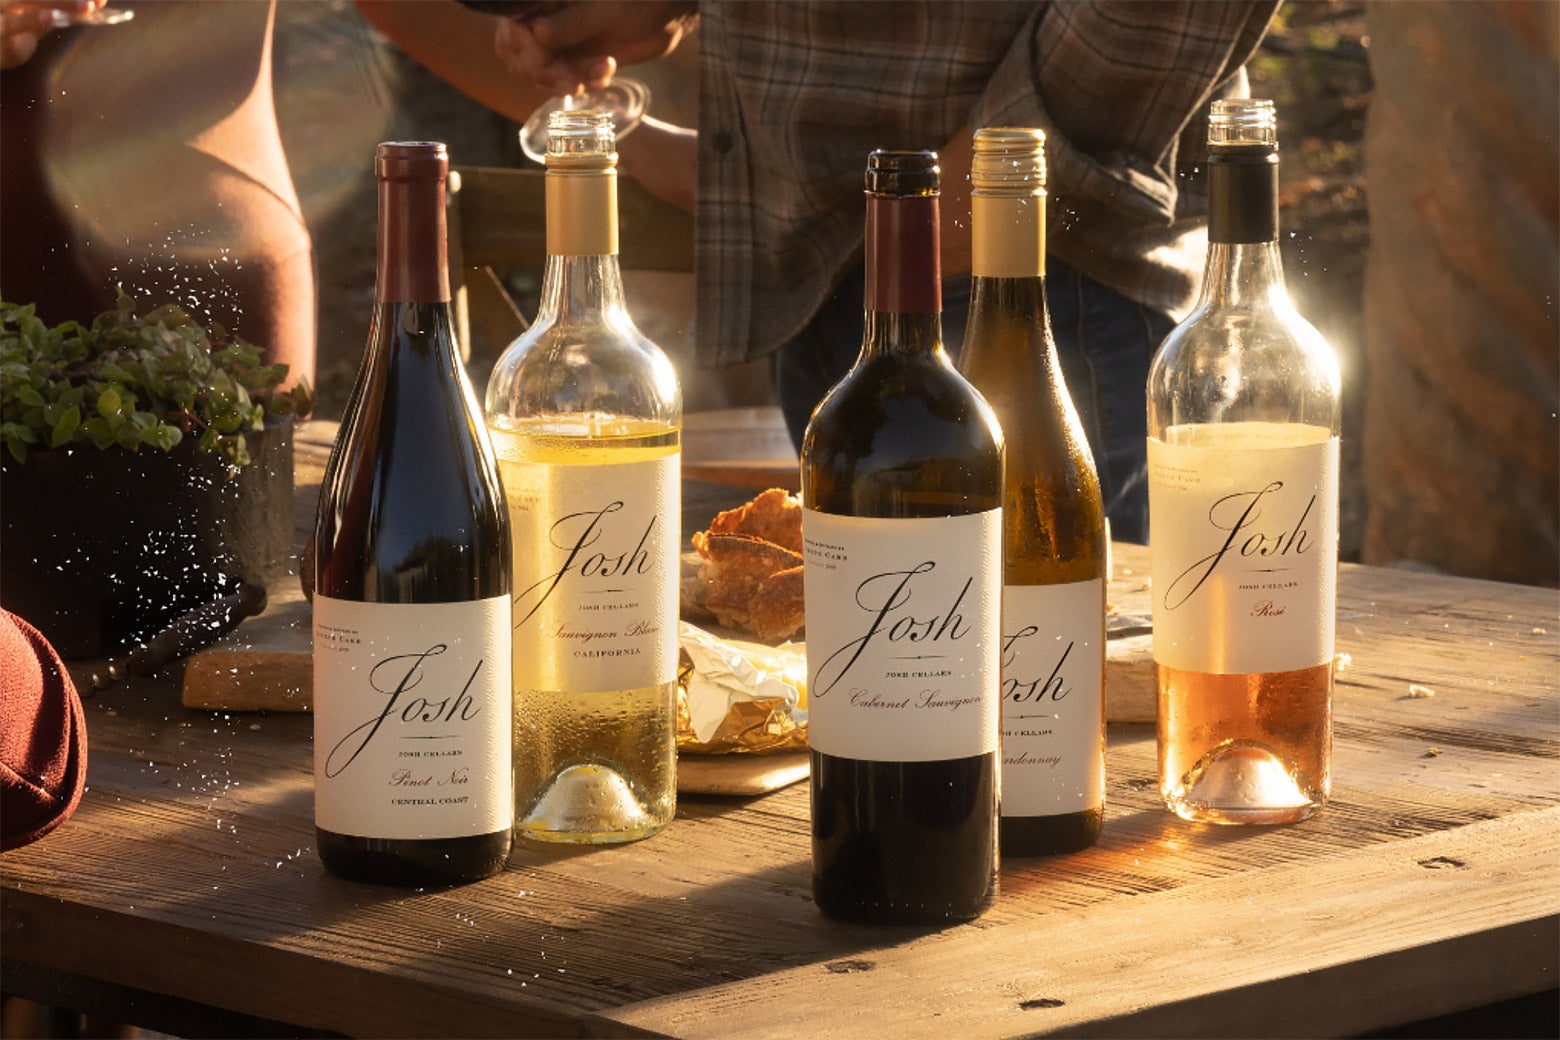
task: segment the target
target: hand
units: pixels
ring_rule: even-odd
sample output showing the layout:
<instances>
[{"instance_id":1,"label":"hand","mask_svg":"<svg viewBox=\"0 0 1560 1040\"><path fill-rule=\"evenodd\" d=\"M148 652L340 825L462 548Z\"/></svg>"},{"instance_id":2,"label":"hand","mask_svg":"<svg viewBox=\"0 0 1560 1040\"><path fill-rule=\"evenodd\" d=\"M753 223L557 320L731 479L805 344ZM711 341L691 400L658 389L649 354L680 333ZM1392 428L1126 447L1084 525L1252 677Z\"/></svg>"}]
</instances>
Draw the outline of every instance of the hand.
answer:
<instances>
[{"instance_id":1,"label":"hand","mask_svg":"<svg viewBox=\"0 0 1560 1040\"><path fill-rule=\"evenodd\" d=\"M0 70L9 69L24 63L32 57L42 37L53 28L53 11L63 10L73 17L81 17L104 4L105 0L5 0L0 5Z\"/></svg>"},{"instance_id":2,"label":"hand","mask_svg":"<svg viewBox=\"0 0 1560 1040\"><path fill-rule=\"evenodd\" d=\"M501 19L495 38L495 53L514 76L535 84L552 96L574 96L609 84L619 65L646 61L670 53L698 23L697 4L691 0L632 0L625 2L562 3L526 20Z\"/></svg>"},{"instance_id":3,"label":"hand","mask_svg":"<svg viewBox=\"0 0 1560 1040\"><path fill-rule=\"evenodd\" d=\"M658 120L646 114L632 134L618 140L619 170L626 175L634 177L648 192L692 215L695 210L697 179L697 132Z\"/></svg>"}]
</instances>

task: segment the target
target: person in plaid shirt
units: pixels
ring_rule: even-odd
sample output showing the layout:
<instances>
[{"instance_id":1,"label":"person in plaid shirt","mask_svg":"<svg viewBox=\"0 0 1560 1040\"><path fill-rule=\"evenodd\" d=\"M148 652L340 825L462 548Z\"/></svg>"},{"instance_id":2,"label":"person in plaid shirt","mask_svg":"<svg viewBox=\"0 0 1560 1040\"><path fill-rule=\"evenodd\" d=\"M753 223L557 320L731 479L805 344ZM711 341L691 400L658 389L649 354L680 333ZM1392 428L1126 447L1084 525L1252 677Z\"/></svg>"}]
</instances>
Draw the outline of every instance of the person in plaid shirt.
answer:
<instances>
[{"instance_id":1,"label":"person in plaid shirt","mask_svg":"<svg viewBox=\"0 0 1560 1040\"><path fill-rule=\"evenodd\" d=\"M984 126L1036 126L1046 131L1049 177L1048 298L1066 378L1095 455L1115 537L1146 540L1144 380L1157 344L1195 300L1207 243L1198 167L1210 100L1245 93L1244 66L1265 33L1277 0L886 2L674 2L543 4L539 14L500 25L495 52L512 74L556 95L601 85L622 65L665 54L697 25L700 38L700 109L697 135L650 121L620 146L624 169L670 200L693 205L697 230L697 343L702 360L724 366L773 355L778 395L794 440L799 441L812 407L854 361L862 333L863 162L872 148L932 148L941 152L945 337L953 350L962 336L969 291L968 174L972 129Z\"/></svg>"}]
</instances>

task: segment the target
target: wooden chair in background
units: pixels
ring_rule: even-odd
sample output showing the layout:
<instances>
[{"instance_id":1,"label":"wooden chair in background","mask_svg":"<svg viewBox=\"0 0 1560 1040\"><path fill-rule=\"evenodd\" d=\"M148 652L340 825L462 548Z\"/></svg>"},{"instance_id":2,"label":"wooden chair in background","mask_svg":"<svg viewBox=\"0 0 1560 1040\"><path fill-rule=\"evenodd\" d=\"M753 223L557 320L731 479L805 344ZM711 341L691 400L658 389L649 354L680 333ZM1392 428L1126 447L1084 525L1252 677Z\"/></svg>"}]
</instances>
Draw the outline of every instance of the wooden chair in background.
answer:
<instances>
[{"instance_id":1,"label":"wooden chair in background","mask_svg":"<svg viewBox=\"0 0 1560 1040\"><path fill-rule=\"evenodd\" d=\"M479 367L489 365L528 325L497 272L518 269L541 273L546 260L544 174L543 170L459 166L450 172L448 196L449 262L458 336L464 356ZM778 409L773 406L698 410L685 415L683 471L685 477L760 489L775 486L796 490L799 483L797 461ZM624 265L639 270L691 273L694 268L693 220L688 214L648 193L630 177L619 178L619 236Z\"/></svg>"},{"instance_id":2,"label":"wooden chair in background","mask_svg":"<svg viewBox=\"0 0 1560 1040\"><path fill-rule=\"evenodd\" d=\"M507 269L531 270L539 275L546 262L544 173L540 170L458 166L450 172L448 193L449 261L457 324L463 352L470 358L493 360L527 325L496 271ZM619 178L619 232L622 251L635 269L692 273L694 264L693 221L689 215L646 192L635 180Z\"/></svg>"}]
</instances>

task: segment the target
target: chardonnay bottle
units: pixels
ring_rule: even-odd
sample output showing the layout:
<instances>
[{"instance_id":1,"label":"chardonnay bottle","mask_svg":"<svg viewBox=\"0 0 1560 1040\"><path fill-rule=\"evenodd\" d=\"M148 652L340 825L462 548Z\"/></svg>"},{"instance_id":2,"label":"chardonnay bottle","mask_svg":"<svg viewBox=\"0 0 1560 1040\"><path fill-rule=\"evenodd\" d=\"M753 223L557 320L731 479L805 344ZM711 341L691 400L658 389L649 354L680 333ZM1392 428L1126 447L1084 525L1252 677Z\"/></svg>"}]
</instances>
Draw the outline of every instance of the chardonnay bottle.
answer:
<instances>
[{"instance_id":1,"label":"chardonnay bottle","mask_svg":"<svg viewBox=\"0 0 1560 1040\"><path fill-rule=\"evenodd\" d=\"M942 345L938 223L939 171L935 152L876 151L867 166L865 331L855 365L814 410L801 450L814 896L820 910L829 917L870 922L939 923L973 919L990 906L997 890L999 766L1002 435L990 407L953 366Z\"/></svg>"},{"instance_id":2,"label":"chardonnay bottle","mask_svg":"<svg viewBox=\"0 0 1560 1040\"><path fill-rule=\"evenodd\" d=\"M994 408L1005 435L1002 715L1001 840L1003 854L1038 855L1072 851L1092 845L1101 833L1104 805L1104 705L1106 533L1101 492L1092 456L1065 383L1048 317L1045 280L1045 136L1039 129L993 128L975 130L971 177L972 297L959 368Z\"/></svg>"},{"instance_id":3,"label":"chardonnay bottle","mask_svg":"<svg viewBox=\"0 0 1560 1040\"><path fill-rule=\"evenodd\" d=\"M514 550L514 751L517 836L541 842L600 844L632 841L657 833L673 818L676 802L675 730L680 512L681 393L669 358L636 328L626 309L618 257L616 156L610 118L600 111L554 112L546 160L547 255L538 318L501 356L488 383L485 410L511 512Z\"/></svg>"},{"instance_id":4,"label":"chardonnay bottle","mask_svg":"<svg viewBox=\"0 0 1560 1040\"><path fill-rule=\"evenodd\" d=\"M318 854L330 871L354 879L411 885L448 884L478 879L502 869L511 845L510 620L511 590L509 524L498 472L473 393L455 346L446 260L445 194L448 160L444 144L387 142L377 149L378 251L374 312L368 344L325 472L315 528L313 620L315 793Z\"/></svg>"},{"instance_id":5,"label":"chardonnay bottle","mask_svg":"<svg viewBox=\"0 0 1560 1040\"><path fill-rule=\"evenodd\" d=\"M1296 312L1284 284L1278 237L1276 120L1271 101L1215 101L1209 123L1209 248L1201 296L1192 314L1169 334L1151 365L1148 384L1150 537L1160 790L1169 808L1185 819L1217 823L1283 823L1306 818L1329 796L1338 527L1340 380L1337 357L1317 331Z\"/></svg>"}]
</instances>

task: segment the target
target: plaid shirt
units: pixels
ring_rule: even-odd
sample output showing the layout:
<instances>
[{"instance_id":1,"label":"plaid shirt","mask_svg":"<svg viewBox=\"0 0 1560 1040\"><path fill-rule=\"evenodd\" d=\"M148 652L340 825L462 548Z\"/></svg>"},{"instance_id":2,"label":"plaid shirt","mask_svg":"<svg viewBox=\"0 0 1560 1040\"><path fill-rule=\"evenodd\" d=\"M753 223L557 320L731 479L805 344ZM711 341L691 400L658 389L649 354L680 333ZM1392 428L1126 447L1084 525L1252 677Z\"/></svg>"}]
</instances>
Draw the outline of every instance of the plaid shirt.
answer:
<instances>
[{"instance_id":1,"label":"plaid shirt","mask_svg":"<svg viewBox=\"0 0 1560 1040\"><path fill-rule=\"evenodd\" d=\"M1047 133L1050 251L1087 275L1154 309L1179 316L1194 302L1207 240L1200 184L1185 179L1201 154L1207 104L1243 83L1242 66L1257 46L1278 0L1153 2L1097 0L946 0L860 3L724 2L702 4L697 230L698 338L701 356L724 365L766 356L800 331L846 270L860 263L864 233L863 168L871 148L941 148L963 127L1038 126Z\"/></svg>"}]
</instances>

